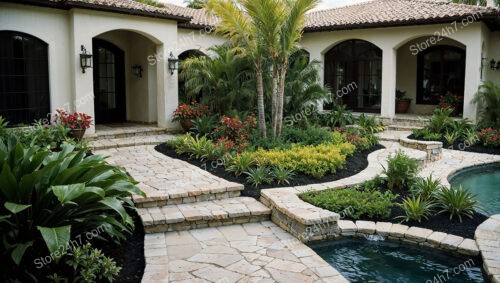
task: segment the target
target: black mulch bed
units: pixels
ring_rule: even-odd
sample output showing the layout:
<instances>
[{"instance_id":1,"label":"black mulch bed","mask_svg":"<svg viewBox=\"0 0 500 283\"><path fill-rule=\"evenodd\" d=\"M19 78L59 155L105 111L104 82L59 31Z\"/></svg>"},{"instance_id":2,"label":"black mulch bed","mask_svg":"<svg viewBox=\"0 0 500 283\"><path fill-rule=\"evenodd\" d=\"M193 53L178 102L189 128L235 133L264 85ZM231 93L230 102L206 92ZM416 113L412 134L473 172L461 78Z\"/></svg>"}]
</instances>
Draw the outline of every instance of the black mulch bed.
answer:
<instances>
[{"instance_id":1,"label":"black mulch bed","mask_svg":"<svg viewBox=\"0 0 500 283\"><path fill-rule=\"evenodd\" d=\"M440 214L435 213L429 220L422 219L422 222L412 221L401 223L402 218L395 219L397 216L404 215L404 210L396 205L392 207L390 218L370 218L361 216L361 220L389 222L429 229L455 235L473 239L476 228L483 222L487 220L488 216L482 214L477 212L475 213L473 219L466 216L462 216L462 223L455 215L451 221L448 213L444 212ZM395 203L402 203L402 200L406 198L409 194L406 190L395 188L391 191L399 196L395 201ZM384 192L389 189L386 187L382 187L380 191ZM346 217L347 220L355 220Z\"/></svg>"},{"instance_id":2,"label":"black mulch bed","mask_svg":"<svg viewBox=\"0 0 500 283\"><path fill-rule=\"evenodd\" d=\"M111 257L116 261L117 265L122 268L118 276L115 280L115 282L140 283L145 269L144 244L144 231L142 223L139 216L136 211L127 210L133 219L135 224L135 229L132 235L128 235L127 239L118 244L111 242L96 242L92 245L102 250L105 255Z\"/></svg>"},{"instance_id":3,"label":"black mulch bed","mask_svg":"<svg viewBox=\"0 0 500 283\"><path fill-rule=\"evenodd\" d=\"M464 151L471 152L482 153L500 155L500 148L498 148L486 147L480 144L471 145L461 140L456 141L454 144L449 144L447 143L445 138L443 137L439 141L443 143L443 148L448 149ZM407 137L407 138L415 140L424 141L428 141L421 138L417 138L412 134Z\"/></svg>"},{"instance_id":4,"label":"black mulch bed","mask_svg":"<svg viewBox=\"0 0 500 283\"><path fill-rule=\"evenodd\" d=\"M242 195L252 197L256 199L260 199L260 191L263 189L283 187L297 186L329 182L355 175L365 169L368 165L367 155L372 152L384 148L382 145L376 145L370 149L355 153L352 155L346 158L346 163L343 169L338 170L335 174L329 174L319 179L303 174L296 174L290 182L290 184L285 184L279 185L275 183L262 185L257 188L250 185L246 184L246 175L235 176L234 173L226 172L224 166L212 166L210 161L208 162L203 162L194 159L190 159L185 155L180 155L176 153L174 149L170 148L167 144L161 144L155 147L157 151L170 157L179 159L206 170L214 175L232 182L236 182L244 185L244 191L242 191Z\"/></svg>"}]
</instances>

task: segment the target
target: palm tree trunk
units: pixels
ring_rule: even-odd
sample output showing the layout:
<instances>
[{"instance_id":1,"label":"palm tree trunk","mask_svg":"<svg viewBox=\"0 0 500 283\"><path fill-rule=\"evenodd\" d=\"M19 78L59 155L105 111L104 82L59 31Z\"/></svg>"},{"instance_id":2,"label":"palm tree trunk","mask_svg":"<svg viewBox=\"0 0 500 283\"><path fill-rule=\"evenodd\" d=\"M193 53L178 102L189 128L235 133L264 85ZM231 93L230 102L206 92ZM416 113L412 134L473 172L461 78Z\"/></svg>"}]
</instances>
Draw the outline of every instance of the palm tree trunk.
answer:
<instances>
[{"instance_id":1,"label":"palm tree trunk","mask_svg":"<svg viewBox=\"0 0 500 283\"><path fill-rule=\"evenodd\" d=\"M258 64L256 64L256 71L257 89L257 93L258 113L259 131L260 137L265 138L266 138L266 124L265 117L264 96L263 77L263 73L262 66Z\"/></svg>"},{"instance_id":2,"label":"palm tree trunk","mask_svg":"<svg viewBox=\"0 0 500 283\"><path fill-rule=\"evenodd\" d=\"M279 86L278 88L279 80L279 72L277 68L273 66L272 79L272 119L273 133L273 137L278 137L277 132L278 114L278 110L279 90Z\"/></svg>"},{"instance_id":3,"label":"palm tree trunk","mask_svg":"<svg viewBox=\"0 0 500 283\"><path fill-rule=\"evenodd\" d=\"M283 118L284 102L284 98L285 82L288 64L287 62L283 62L283 63L280 70L279 76L277 104L277 118L275 136L278 137L281 135Z\"/></svg>"}]
</instances>

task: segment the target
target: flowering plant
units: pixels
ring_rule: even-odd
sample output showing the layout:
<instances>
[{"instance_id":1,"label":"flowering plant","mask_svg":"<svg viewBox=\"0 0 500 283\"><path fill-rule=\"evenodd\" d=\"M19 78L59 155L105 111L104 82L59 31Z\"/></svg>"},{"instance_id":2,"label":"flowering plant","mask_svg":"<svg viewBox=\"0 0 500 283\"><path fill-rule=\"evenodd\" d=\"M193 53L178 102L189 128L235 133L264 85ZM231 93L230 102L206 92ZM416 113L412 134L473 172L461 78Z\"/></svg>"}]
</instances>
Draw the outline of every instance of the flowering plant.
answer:
<instances>
[{"instance_id":1,"label":"flowering plant","mask_svg":"<svg viewBox=\"0 0 500 283\"><path fill-rule=\"evenodd\" d=\"M443 109L447 108L456 109L456 107L458 107L461 101L461 97L453 94L449 92L447 92L446 95L440 97L439 107Z\"/></svg>"},{"instance_id":2,"label":"flowering plant","mask_svg":"<svg viewBox=\"0 0 500 283\"><path fill-rule=\"evenodd\" d=\"M71 114L65 111L60 109L56 109L56 113L54 117L54 122L63 126L67 128L74 129L88 129L92 123L92 118L88 115L84 113L78 113L76 112Z\"/></svg>"},{"instance_id":3,"label":"flowering plant","mask_svg":"<svg viewBox=\"0 0 500 283\"><path fill-rule=\"evenodd\" d=\"M212 135L217 139L219 143L223 142L226 146L230 146L230 141L234 144L234 148L236 151L240 151L248 145L248 141L253 131L257 125L257 121L254 114L252 114L247 117L246 121L241 121L236 117L231 118L224 116L221 117L221 125L216 128L213 132Z\"/></svg>"},{"instance_id":4,"label":"flowering plant","mask_svg":"<svg viewBox=\"0 0 500 283\"><path fill-rule=\"evenodd\" d=\"M483 144L484 146L489 147L500 147L500 129L487 128L477 133L479 139Z\"/></svg>"},{"instance_id":5,"label":"flowering plant","mask_svg":"<svg viewBox=\"0 0 500 283\"><path fill-rule=\"evenodd\" d=\"M210 111L208 106L194 102L190 103L192 104L182 104L178 106L174 113L172 121L174 122L184 120L190 120L194 119L198 117L204 117L210 115Z\"/></svg>"}]
</instances>

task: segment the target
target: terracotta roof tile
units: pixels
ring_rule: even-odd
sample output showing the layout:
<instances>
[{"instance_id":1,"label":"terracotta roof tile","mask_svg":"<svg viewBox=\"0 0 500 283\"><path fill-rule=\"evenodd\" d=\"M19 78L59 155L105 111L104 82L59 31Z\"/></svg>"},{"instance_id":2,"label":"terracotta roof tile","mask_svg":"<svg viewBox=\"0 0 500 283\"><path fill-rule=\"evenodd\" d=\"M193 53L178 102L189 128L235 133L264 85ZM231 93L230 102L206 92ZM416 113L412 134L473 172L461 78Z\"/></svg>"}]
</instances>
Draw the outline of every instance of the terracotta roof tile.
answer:
<instances>
[{"instance_id":1,"label":"terracotta roof tile","mask_svg":"<svg viewBox=\"0 0 500 283\"><path fill-rule=\"evenodd\" d=\"M421 0L373 0L373 1L337 8L312 12L308 16L306 24L306 31L327 30L358 28L370 26L384 26L442 22L465 17L476 14L480 17L491 16L495 16L500 18L500 9L488 7L480 7L471 5L457 4L443 1Z\"/></svg>"}]
</instances>

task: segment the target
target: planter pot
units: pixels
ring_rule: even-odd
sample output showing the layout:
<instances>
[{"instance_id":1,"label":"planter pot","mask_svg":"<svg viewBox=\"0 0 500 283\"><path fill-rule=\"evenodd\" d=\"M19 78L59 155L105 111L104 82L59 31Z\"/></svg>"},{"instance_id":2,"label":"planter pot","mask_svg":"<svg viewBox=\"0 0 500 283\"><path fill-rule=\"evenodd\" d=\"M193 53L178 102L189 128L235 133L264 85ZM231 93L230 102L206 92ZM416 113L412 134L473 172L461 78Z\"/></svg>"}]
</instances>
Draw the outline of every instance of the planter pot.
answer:
<instances>
[{"instance_id":1,"label":"planter pot","mask_svg":"<svg viewBox=\"0 0 500 283\"><path fill-rule=\"evenodd\" d=\"M396 100L396 107L395 112L400 114L405 113L407 113L408 110L410 105L411 100L409 99L398 99L400 100Z\"/></svg>"},{"instance_id":2,"label":"planter pot","mask_svg":"<svg viewBox=\"0 0 500 283\"><path fill-rule=\"evenodd\" d=\"M85 133L86 129L85 128L83 129L71 129L70 133L74 140L75 139L77 141L81 141Z\"/></svg>"},{"instance_id":3,"label":"planter pot","mask_svg":"<svg viewBox=\"0 0 500 283\"><path fill-rule=\"evenodd\" d=\"M181 120L179 121L183 130L186 132L188 132L192 127L192 120L190 119L186 120Z\"/></svg>"}]
</instances>

